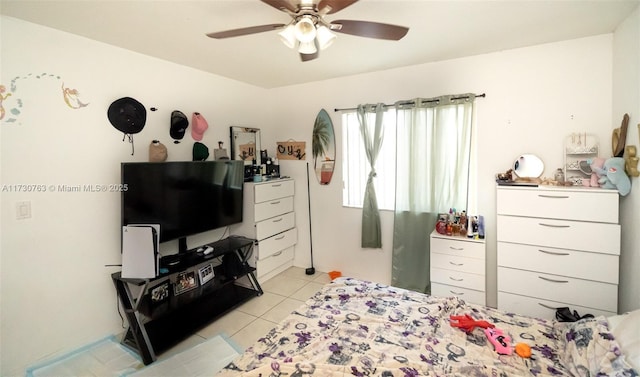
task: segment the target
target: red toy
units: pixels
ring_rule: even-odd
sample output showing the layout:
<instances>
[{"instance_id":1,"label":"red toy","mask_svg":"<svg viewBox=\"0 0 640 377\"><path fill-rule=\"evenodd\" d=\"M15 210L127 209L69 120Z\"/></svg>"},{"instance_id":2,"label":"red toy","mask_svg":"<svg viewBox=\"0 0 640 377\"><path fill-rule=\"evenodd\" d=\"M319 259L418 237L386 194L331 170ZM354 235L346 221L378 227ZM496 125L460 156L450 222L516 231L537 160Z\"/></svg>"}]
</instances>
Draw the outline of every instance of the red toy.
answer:
<instances>
[{"instance_id":1,"label":"red toy","mask_svg":"<svg viewBox=\"0 0 640 377\"><path fill-rule=\"evenodd\" d=\"M452 327L456 327L460 328L466 332L466 333L470 333L476 327L480 327L485 329L490 328L494 328L495 326L488 322L483 320L479 321L474 320L470 315L466 314L463 316L450 316L450 324Z\"/></svg>"}]
</instances>

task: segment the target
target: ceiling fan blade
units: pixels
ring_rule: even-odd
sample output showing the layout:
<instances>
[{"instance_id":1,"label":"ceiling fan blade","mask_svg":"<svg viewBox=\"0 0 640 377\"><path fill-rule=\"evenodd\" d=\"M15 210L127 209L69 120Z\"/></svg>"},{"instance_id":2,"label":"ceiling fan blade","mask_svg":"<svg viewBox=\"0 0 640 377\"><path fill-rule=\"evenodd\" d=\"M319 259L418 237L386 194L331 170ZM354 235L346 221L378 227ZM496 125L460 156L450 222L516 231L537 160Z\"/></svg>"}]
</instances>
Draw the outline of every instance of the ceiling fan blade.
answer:
<instances>
[{"instance_id":1,"label":"ceiling fan blade","mask_svg":"<svg viewBox=\"0 0 640 377\"><path fill-rule=\"evenodd\" d=\"M284 11L284 9L288 10L292 12L296 12L296 7L293 5L287 0L261 0L262 2L275 8L279 10Z\"/></svg>"},{"instance_id":2,"label":"ceiling fan blade","mask_svg":"<svg viewBox=\"0 0 640 377\"><path fill-rule=\"evenodd\" d=\"M359 0L321 0L319 4L318 3L318 8L322 14L333 14L357 2ZM323 11L328 5L331 8L325 13Z\"/></svg>"},{"instance_id":3,"label":"ceiling fan blade","mask_svg":"<svg viewBox=\"0 0 640 377\"><path fill-rule=\"evenodd\" d=\"M316 53L310 54L304 54L300 53L300 57L302 62L313 60L319 57L319 53L317 51Z\"/></svg>"},{"instance_id":4,"label":"ceiling fan blade","mask_svg":"<svg viewBox=\"0 0 640 377\"><path fill-rule=\"evenodd\" d=\"M269 31L275 30L287 26L284 24L267 24L269 25L264 25L249 27L235 29L217 32L207 33L206 35L212 38L221 39L240 36L259 33Z\"/></svg>"},{"instance_id":5,"label":"ceiling fan blade","mask_svg":"<svg viewBox=\"0 0 640 377\"><path fill-rule=\"evenodd\" d=\"M407 34L409 28L395 25L373 22L349 20L337 20L331 22L332 27L331 30L337 32L353 35L372 38L391 40L399 40Z\"/></svg>"}]
</instances>

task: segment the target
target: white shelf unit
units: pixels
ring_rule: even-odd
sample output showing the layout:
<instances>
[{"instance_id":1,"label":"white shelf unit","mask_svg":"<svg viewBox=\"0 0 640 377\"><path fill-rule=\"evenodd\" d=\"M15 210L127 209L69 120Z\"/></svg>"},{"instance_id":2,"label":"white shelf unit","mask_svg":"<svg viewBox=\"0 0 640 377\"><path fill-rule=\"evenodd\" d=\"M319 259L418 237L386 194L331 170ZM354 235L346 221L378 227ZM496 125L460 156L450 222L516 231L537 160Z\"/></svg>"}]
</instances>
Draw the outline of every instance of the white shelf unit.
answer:
<instances>
[{"instance_id":1,"label":"white shelf unit","mask_svg":"<svg viewBox=\"0 0 640 377\"><path fill-rule=\"evenodd\" d=\"M599 144L597 136L587 133L576 133L569 134L565 139L564 146L564 167L565 181L570 182L574 185L583 186L583 180L591 178L590 168L585 170L580 168L581 161L586 161L593 158L598 157L599 149Z\"/></svg>"}]
</instances>

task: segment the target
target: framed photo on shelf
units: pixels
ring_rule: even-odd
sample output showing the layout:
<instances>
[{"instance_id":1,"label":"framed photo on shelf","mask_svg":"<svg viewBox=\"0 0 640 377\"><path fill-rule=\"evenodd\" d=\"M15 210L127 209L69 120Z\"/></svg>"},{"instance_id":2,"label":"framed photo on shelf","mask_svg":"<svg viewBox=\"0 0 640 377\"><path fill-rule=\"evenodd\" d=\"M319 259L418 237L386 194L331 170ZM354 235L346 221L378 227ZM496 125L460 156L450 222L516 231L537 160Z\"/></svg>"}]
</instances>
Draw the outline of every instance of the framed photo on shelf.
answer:
<instances>
[{"instance_id":1,"label":"framed photo on shelf","mask_svg":"<svg viewBox=\"0 0 640 377\"><path fill-rule=\"evenodd\" d=\"M208 264L208 265L201 267L198 272L200 280L200 285L202 285L211 280L215 276L212 264Z\"/></svg>"},{"instance_id":2,"label":"framed photo on shelf","mask_svg":"<svg viewBox=\"0 0 640 377\"><path fill-rule=\"evenodd\" d=\"M153 306L158 305L168 300L169 296L169 282L165 281L150 290L151 294L151 302Z\"/></svg>"},{"instance_id":3,"label":"framed photo on shelf","mask_svg":"<svg viewBox=\"0 0 640 377\"><path fill-rule=\"evenodd\" d=\"M174 293L176 296L190 290L195 288L198 286L198 282L195 276L195 271L186 271L178 274L174 285Z\"/></svg>"}]
</instances>

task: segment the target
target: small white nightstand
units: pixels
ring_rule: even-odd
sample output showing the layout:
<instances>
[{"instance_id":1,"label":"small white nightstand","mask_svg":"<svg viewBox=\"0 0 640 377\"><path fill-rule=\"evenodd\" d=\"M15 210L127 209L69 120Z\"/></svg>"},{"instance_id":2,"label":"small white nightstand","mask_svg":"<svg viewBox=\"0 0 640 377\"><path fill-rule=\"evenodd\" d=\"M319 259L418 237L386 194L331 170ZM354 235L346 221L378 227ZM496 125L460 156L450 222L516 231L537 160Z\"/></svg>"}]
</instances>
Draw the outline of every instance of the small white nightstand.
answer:
<instances>
[{"instance_id":1,"label":"small white nightstand","mask_svg":"<svg viewBox=\"0 0 640 377\"><path fill-rule=\"evenodd\" d=\"M430 237L430 258L431 292L432 296L457 296L470 303L486 305L485 256L485 239L474 239L462 236L448 236L439 234L434 230Z\"/></svg>"}]
</instances>

